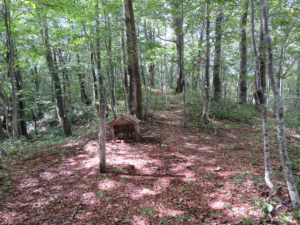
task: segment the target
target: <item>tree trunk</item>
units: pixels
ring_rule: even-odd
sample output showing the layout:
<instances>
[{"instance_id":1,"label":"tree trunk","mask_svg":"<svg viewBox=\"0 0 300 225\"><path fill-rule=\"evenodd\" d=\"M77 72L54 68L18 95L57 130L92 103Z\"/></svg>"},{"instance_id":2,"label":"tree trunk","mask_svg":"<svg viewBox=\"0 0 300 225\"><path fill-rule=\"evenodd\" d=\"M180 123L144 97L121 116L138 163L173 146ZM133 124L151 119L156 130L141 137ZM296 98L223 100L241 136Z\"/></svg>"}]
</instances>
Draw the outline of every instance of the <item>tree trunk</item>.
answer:
<instances>
[{"instance_id":1,"label":"tree trunk","mask_svg":"<svg viewBox=\"0 0 300 225\"><path fill-rule=\"evenodd\" d=\"M9 63L9 73L11 84L12 99L13 111L13 123L12 127L13 131L13 137L14 141L18 141L19 135L17 127L17 118L18 114L17 107L17 100L15 92L15 85L13 68L14 64L13 53L13 48L11 32L11 22L10 7L11 1L4 0L4 14L5 12L4 19L6 29L6 33L8 45Z\"/></svg>"},{"instance_id":2,"label":"tree trunk","mask_svg":"<svg viewBox=\"0 0 300 225\"><path fill-rule=\"evenodd\" d=\"M106 171L106 119L105 114L106 108L105 110L106 104L106 102L104 98L100 99L99 110L100 108L99 114L100 118L99 137L100 149L99 147L100 163L100 171L101 173L105 173Z\"/></svg>"},{"instance_id":3,"label":"tree trunk","mask_svg":"<svg viewBox=\"0 0 300 225\"><path fill-rule=\"evenodd\" d=\"M294 180L290 165L289 160L286 143L285 132L284 114L283 110L283 106L281 98L275 78L273 67L273 57L272 40L269 32L268 21L267 9L266 0L261 0L260 7L261 5L261 15L263 27L264 35L265 42L267 50L267 70L272 89L276 103L277 111L276 110L277 122L278 139L279 145L279 149L281 157L282 165L289 193L293 206L299 215L300 212L300 200Z\"/></svg>"},{"instance_id":4,"label":"tree trunk","mask_svg":"<svg viewBox=\"0 0 300 225\"><path fill-rule=\"evenodd\" d=\"M0 145L1 143L1 142L5 140L5 134L4 134L2 122L1 117L0 118Z\"/></svg>"},{"instance_id":5,"label":"tree trunk","mask_svg":"<svg viewBox=\"0 0 300 225\"><path fill-rule=\"evenodd\" d=\"M204 122L206 124L210 122L209 116L210 100L210 79L209 75L210 69L210 27L210 13L209 9L210 5L210 1L208 0L206 4L206 49L205 76L205 99L203 109L202 118Z\"/></svg>"},{"instance_id":6,"label":"tree trunk","mask_svg":"<svg viewBox=\"0 0 300 225\"><path fill-rule=\"evenodd\" d=\"M58 72L55 67L51 49L49 41L49 37L47 25L46 27L45 23L42 32L42 38L44 39L44 43L46 50L46 59L48 68L51 75L55 90L55 94L56 106L58 118L63 130L64 135L68 136L72 135L71 127L69 123L68 119L63 103L62 92L60 79L58 73Z\"/></svg>"},{"instance_id":7,"label":"tree trunk","mask_svg":"<svg viewBox=\"0 0 300 225\"><path fill-rule=\"evenodd\" d=\"M81 64L80 60L80 56L81 55L77 54L78 71L77 76L78 74L78 79L80 87L80 94L82 103L87 104L85 105L89 105L91 102L88 98L88 97L85 90L85 76L82 72L81 74L80 67L81 67L80 64Z\"/></svg>"},{"instance_id":8,"label":"tree trunk","mask_svg":"<svg viewBox=\"0 0 300 225\"><path fill-rule=\"evenodd\" d=\"M96 109L98 113L99 108L97 104L98 99L98 95L97 80L95 69L94 56L93 50L93 46L91 44L90 46L90 53L91 67L93 82L94 104L96 108Z\"/></svg>"},{"instance_id":9,"label":"tree trunk","mask_svg":"<svg viewBox=\"0 0 300 225\"><path fill-rule=\"evenodd\" d=\"M239 43L240 53L239 80L239 87L238 98L239 96L238 103L241 104L246 104L247 100L247 52L246 25L247 21L248 9L248 3L247 0L244 4L244 12L241 18L240 23L240 45Z\"/></svg>"},{"instance_id":10,"label":"tree trunk","mask_svg":"<svg viewBox=\"0 0 300 225\"><path fill-rule=\"evenodd\" d=\"M220 74L221 54L221 50L222 32L222 28L223 14L221 6L218 6L218 14L216 20L216 35L215 50L215 54L213 70L213 85L214 89L213 98L214 101L219 101L221 98L222 94L221 87Z\"/></svg>"},{"instance_id":11,"label":"tree trunk","mask_svg":"<svg viewBox=\"0 0 300 225\"><path fill-rule=\"evenodd\" d=\"M173 85L174 81L173 83L174 79L174 64L172 63L170 67L170 72L169 70L170 75L168 76L170 76L169 81L169 87L172 88L173 88Z\"/></svg>"},{"instance_id":12,"label":"tree trunk","mask_svg":"<svg viewBox=\"0 0 300 225\"><path fill-rule=\"evenodd\" d=\"M132 115L136 114L135 113L136 107L136 85L133 70L134 66L133 65L133 50L131 36L131 31L130 22L129 18L130 18L128 7L128 3L127 0L123 0L123 14L125 27L126 33L127 56L127 61L126 59L127 64L128 78L129 79L128 86L128 113Z\"/></svg>"},{"instance_id":13,"label":"tree trunk","mask_svg":"<svg viewBox=\"0 0 300 225\"><path fill-rule=\"evenodd\" d=\"M184 46L183 35L183 21L182 14L178 12L175 13L177 14L173 15L173 23L175 27L176 45L177 62L178 74L177 80L176 93L182 93L183 91L184 85L183 72L184 68L183 67L184 53L183 44ZM173 5L176 11L178 11L179 11L180 7L182 4L179 2L174 2Z\"/></svg>"},{"instance_id":14,"label":"tree trunk","mask_svg":"<svg viewBox=\"0 0 300 225\"><path fill-rule=\"evenodd\" d=\"M253 53L255 60L256 87L257 91L261 91L256 93L262 93L261 100L259 98L258 104L261 104L262 108L263 127L264 147L265 172L265 179L266 183L270 189L274 189L276 187L275 186L272 180L271 173L270 153L269 146L269 132L268 125L267 108L267 104L266 97L264 93L265 89L265 65L264 67L265 62L261 59L263 47L263 39L260 39L259 56L257 53L255 38L254 15L254 0L251 0L251 37ZM261 37L262 29L262 25L260 25L260 35ZM261 85L264 84L264 86Z\"/></svg>"},{"instance_id":15,"label":"tree trunk","mask_svg":"<svg viewBox=\"0 0 300 225\"><path fill-rule=\"evenodd\" d=\"M137 47L137 41L135 24L133 7L132 2L132 0L127 0L128 5L128 9L130 21L131 35L132 40L133 54L132 53L133 59L134 71L134 75L136 86L136 108L135 112L137 117L138 118L142 120L142 95L140 78L139 69L139 65Z\"/></svg>"},{"instance_id":16,"label":"tree trunk","mask_svg":"<svg viewBox=\"0 0 300 225\"><path fill-rule=\"evenodd\" d=\"M101 69L101 58L100 41L100 24L99 11L99 7L97 3L95 6L96 14L97 12L96 21L96 35L97 33L96 42L96 60L98 77L99 87L99 95L100 99L103 98L105 98L105 88L103 84L103 80L104 80ZM100 108L100 103L99 106Z\"/></svg>"}]
</instances>

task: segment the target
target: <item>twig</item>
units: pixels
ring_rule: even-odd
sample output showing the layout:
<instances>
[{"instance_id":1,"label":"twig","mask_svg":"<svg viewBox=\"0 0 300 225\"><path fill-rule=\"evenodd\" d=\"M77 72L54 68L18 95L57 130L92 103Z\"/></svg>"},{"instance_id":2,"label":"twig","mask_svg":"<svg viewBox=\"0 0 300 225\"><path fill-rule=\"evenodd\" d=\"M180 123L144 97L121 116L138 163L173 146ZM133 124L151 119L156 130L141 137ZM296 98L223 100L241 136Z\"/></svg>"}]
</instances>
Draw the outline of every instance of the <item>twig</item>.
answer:
<instances>
[{"instance_id":1,"label":"twig","mask_svg":"<svg viewBox=\"0 0 300 225\"><path fill-rule=\"evenodd\" d=\"M35 207L37 211L35 214L28 217L23 220L23 222L35 216L39 213L39 211L37 207Z\"/></svg>"},{"instance_id":2,"label":"twig","mask_svg":"<svg viewBox=\"0 0 300 225\"><path fill-rule=\"evenodd\" d=\"M51 220L53 216L52 215L48 217L44 219L42 219L44 220L42 221Z\"/></svg>"},{"instance_id":3,"label":"twig","mask_svg":"<svg viewBox=\"0 0 300 225\"><path fill-rule=\"evenodd\" d=\"M74 219L74 217L77 211L77 207L75 207L75 210L71 218Z\"/></svg>"}]
</instances>

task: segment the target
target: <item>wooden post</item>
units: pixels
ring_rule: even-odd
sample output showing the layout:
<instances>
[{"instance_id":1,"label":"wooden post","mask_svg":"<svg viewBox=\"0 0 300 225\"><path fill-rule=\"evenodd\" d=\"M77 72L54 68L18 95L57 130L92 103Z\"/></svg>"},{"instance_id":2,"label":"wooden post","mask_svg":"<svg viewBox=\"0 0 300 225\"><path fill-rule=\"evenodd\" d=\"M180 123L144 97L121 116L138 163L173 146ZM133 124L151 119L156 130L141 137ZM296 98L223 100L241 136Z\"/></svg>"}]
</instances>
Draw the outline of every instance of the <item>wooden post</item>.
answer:
<instances>
[{"instance_id":1,"label":"wooden post","mask_svg":"<svg viewBox=\"0 0 300 225\"><path fill-rule=\"evenodd\" d=\"M114 125L111 125L112 137L113 141L115 141L115 132Z\"/></svg>"},{"instance_id":2,"label":"wooden post","mask_svg":"<svg viewBox=\"0 0 300 225\"><path fill-rule=\"evenodd\" d=\"M106 171L106 112L106 102L105 98L100 98L99 109L100 119L99 138L100 150L99 148L100 158L100 171L101 173L105 173Z\"/></svg>"}]
</instances>

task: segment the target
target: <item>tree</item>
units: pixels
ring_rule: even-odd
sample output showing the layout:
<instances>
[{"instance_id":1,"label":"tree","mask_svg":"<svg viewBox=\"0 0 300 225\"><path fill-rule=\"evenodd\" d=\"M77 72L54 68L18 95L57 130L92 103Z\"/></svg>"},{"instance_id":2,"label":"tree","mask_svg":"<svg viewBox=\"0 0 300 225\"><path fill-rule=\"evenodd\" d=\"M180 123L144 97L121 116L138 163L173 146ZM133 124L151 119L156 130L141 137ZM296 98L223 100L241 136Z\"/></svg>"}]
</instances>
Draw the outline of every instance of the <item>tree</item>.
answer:
<instances>
[{"instance_id":1,"label":"tree","mask_svg":"<svg viewBox=\"0 0 300 225\"><path fill-rule=\"evenodd\" d=\"M49 41L49 37L48 28L45 21L44 21L43 26L41 32L44 43L44 44L46 51L46 55L45 55L47 63L48 68L54 85L55 91L55 96L57 113L59 120L60 123L62 127L64 135L68 136L72 135L71 127L68 120L67 114L66 114L63 102L61 84L57 69L54 64L54 62L52 54L52 50Z\"/></svg>"},{"instance_id":2,"label":"tree","mask_svg":"<svg viewBox=\"0 0 300 225\"><path fill-rule=\"evenodd\" d=\"M222 27L223 15L222 8L219 2L218 8L218 12L216 20L216 26L215 30L216 34L215 49L215 54L213 70L213 91L214 89L213 96L213 100L215 101L219 101L221 98L222 91L220 77L220 70L221 58L221 54L222 44L221 46L222 38Z\"/></svg>"},{"instance_id":3,"label":"tree","mask_svg":"<svg viewBox=\"0 0 300 225\"><path fill-rule=\"evenodd\" d=\"M262 107L263 128L264 146L265 173L265 179L266 183L270 189L274 189L275 186L272 180L271 173L270 151L269 146L269 130L268 126L267 105L267 100L265 94L265 65L262 54L263 46L263 39L261 39L259 51L259 55L257 52L255 37L254 10L254 2L255 1L251 0L251 37L253 54L255 61L256 88L254 95L255 100L257 105L261 105ZM262 33L262 25L260 25L260 33Z\"/></svg>"},{"instance_id":4,"label":"tree","mask_svg":"<svg viewBox=\"0 0 300 225\"><path fill-rule=\"evenodd\" d=\"M126 35L127 56L126 60L125 61L127 65L128 77L129 81L128 84L128 113L132 115L134 115L136 108L136 85L135 78L133 70L134 66L133 65L133 48L132 44L131 27L129 18L130 18L127 0L123 0L123 14L125 27Z\"/></svg>"},{"instance_id":5,"label":"tree","mask_svg":"<svg viewBox=\"0 0 300 225\"><path fill-rule=\"evenodd\" d=\"M284 114L282 100L279 91L275 78L273 67L273 58L272 39L269 30L268 20L267 7L266 0L261 0L260 4L261 10L261 14L265 44L267 49L267 58L268 62L267 65L267 69L268 75L272 89L276 104L276 108L277 126L278 134L279 150L284 174L289 192L290 197L292 201L293 206L297 211L299 215L300 212L300 200L296 185L295 184L293 176L291 169L287 150L285 132Z\"/></svg>"},{"instance_id":6,"label":"tree","mask_svg":"<svg viewBox=\"0 0 300 225\"><path fill-rule=\"evenodd\" d=\"M209 75L210 69L210 27L210 1L208 0L206 4L206 52L205 71L205 96L203 109L202 116L204 123L209 123L210 121L209 117L210 99L210 79Z\"/></svg>"},{"instance_id":7,"label":"tree","mask_svg":"<svg viewBox=\"0 0 300 225\"><path fill-rule=\"evenodd\" d=\"M133 52L132 57L133 55L133 71L136 84L136 111L135 111L137 118L142 119L142 95L140 78L139 69L139 65L137 49L137 41L135 25L134 14L132 2L132 0L127 0L128 6L128 11L130 20L131 36Z\"/></svg>"},{"instance_id":8,"label":"tree","mask_svg":"<svg viewBox=\"0 0 300 225\"><path fill-rule=\"evenodd\" d=\"M248 3L246 0L243 7L244 12L242 15L240 22L240 59L239 78L239 88L238 103L241 104L245 104L247 101L247 52L246 27L248 11Z\"/></svg>"}]
</instances>

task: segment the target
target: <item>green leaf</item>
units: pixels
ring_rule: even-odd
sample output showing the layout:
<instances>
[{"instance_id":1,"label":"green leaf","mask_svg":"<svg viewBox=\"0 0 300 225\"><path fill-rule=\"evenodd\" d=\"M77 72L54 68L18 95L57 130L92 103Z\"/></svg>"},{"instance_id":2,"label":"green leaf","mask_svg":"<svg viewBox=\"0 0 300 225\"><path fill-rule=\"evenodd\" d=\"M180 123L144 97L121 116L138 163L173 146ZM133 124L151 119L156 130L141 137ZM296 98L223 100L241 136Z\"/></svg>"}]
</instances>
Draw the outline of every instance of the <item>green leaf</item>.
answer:
<instances>
[{"instance_id":1,"label":"green leaf","mask_svg":"<svg viewBox=\"0 0 300 225\"><path fill-rule=\"evenodd\" d=\"M270 204L268 204L267 208L269 212L272 212L273 208L274 207Z\"/></svg>"},{"instance_id":2,"label":"green leaf","mask_svg":"<svg viewBox=\"0 0 300 225\"><path fill-rule=\"evenodd\" d=\"M149 207L148 207L144 209L143 209L140 215L141 217L146 211L149 215L150 217L151 215L150 211L151 211L155 214L158 214L158 212L156 212L153 208Z\"/></svg>"},{"instance_id":3,"label":"green leaf","mask_svg":"<svg viewBox=\"0 0 300 225\"><path fill-rule=\"evenodd\" d=\"M168 221L167 220L163 220L159 219L161 222L161 224L159 225L169 225Z\"/></svg>"},{"instance_id":4,"label":"green leaf","mask_svg":"<svg viewBox=\"0 0 300 225\"><path fill-rule=\"evenodd\" d=\"M295 218L298 218L299 216L297 212L291 212L290 215L291 216Z\"/></svg>"},{"instance_id":5,"label":"green leaf","mask_svg":"<svg viewBox=\"0 0 300 225\"><path fill-rule=\"evenodd\" d=\"M130 223L128 222L130 221L124 220L120 222L125 224L126 223Z\"/></svg>"},{"instance_id":6,"label":"green leaf","mask_svg":"<svg viewBox=\"0 0 300 225\"><path fill-rule=\"evenodd\" d=\"M181 217L178 215L177 216L178 219L186 221L187 220L188 220L192 218L187 216Z\"/></svg>"}]
</instances>

